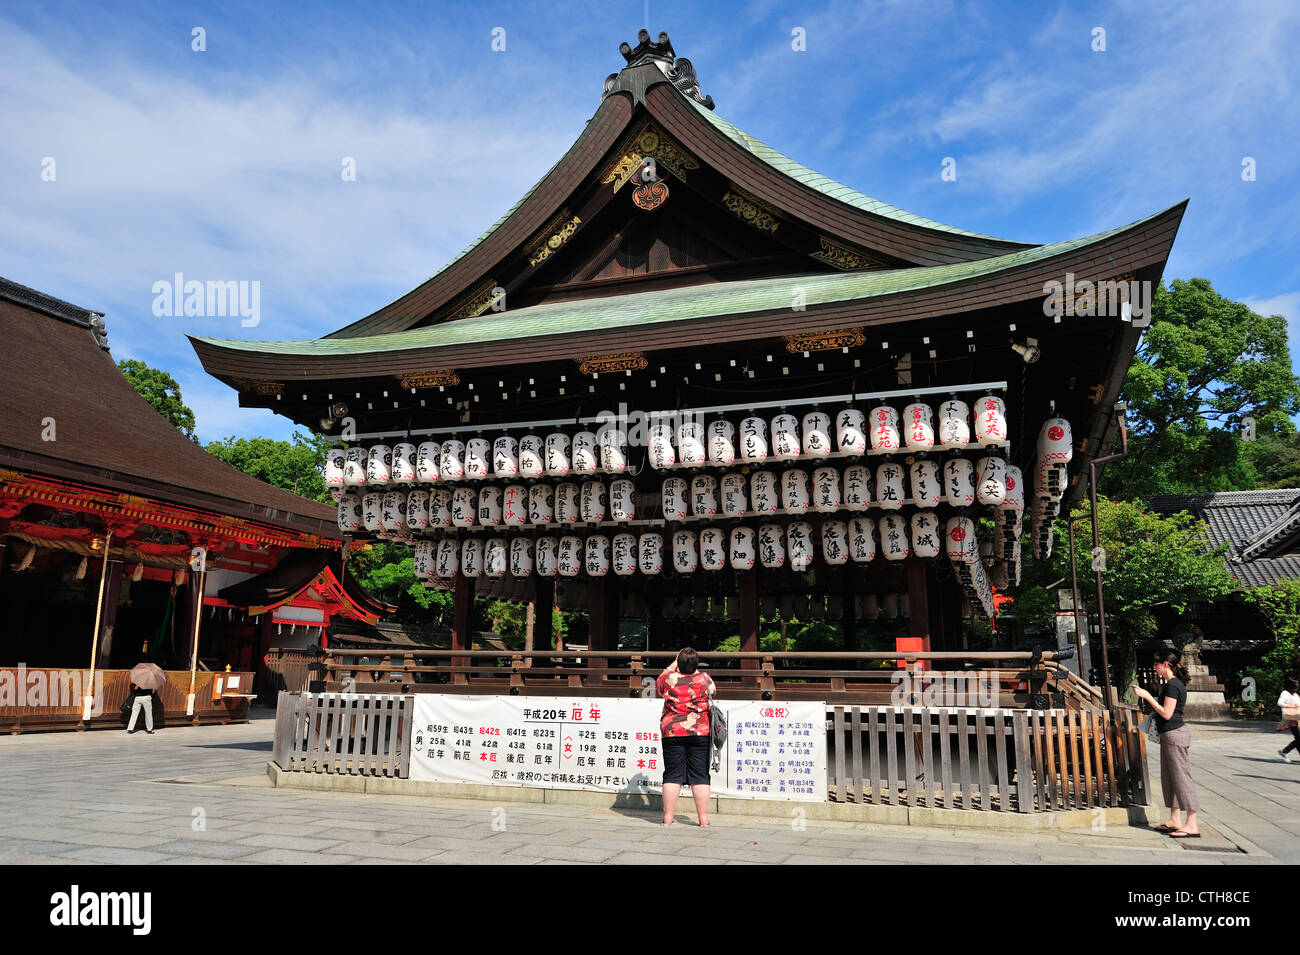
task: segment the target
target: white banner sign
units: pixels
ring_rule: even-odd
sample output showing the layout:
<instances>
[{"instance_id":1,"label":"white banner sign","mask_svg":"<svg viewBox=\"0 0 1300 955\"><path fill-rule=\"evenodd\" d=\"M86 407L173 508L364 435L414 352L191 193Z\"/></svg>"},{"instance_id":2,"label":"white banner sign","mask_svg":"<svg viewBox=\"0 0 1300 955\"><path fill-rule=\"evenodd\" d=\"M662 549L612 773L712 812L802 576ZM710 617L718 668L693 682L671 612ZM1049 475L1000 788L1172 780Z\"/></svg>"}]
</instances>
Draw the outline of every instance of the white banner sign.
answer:
<instances>
[{"instance_id":1,"label":"white banner sign","mask_svg":"<svg viewBox=\"0 0 1300 955\"><path fill-rule=\"evenodd\" d=\"M663 759L660 733L661 699L637 699L482 696L419 694L415 699L410 779L631 793L658 793L662 787ZM721 769L711 775L714 795L783 800L826 801L826 753L825 704L820 702L773 703L720 701L730 728Z\"/></svg>"}]
</instances>

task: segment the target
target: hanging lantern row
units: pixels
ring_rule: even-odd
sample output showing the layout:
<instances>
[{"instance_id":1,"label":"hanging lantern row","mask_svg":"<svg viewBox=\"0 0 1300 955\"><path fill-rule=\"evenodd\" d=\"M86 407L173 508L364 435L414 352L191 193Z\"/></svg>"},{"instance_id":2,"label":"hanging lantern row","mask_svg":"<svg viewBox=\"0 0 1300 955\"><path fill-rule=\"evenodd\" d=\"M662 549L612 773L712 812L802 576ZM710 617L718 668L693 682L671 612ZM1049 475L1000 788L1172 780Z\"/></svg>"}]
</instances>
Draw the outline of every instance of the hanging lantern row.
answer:
<instances>
[{"instance_id":1,"label":"hanging lantern row","mask_svg":"<svg viewBox=\"0 0 1300 955\"><path fill-rule=\"evenodd\" d=\"M812 473L797 467L780 473L761 469L750 474L696 474L692 478L668 477L661 482L661 514L664 521L757 515L883 511L899 510L909 503L921 508L934 508L944 503L963 508L978 503L1023 514L1025 503L1021 471L995 455L974 461L961 457L946 461L920 460L908 465L890 462L872 469L864 465L816 468ZM530 485L437 487L428 490L347 492L339 500L337 520L342 531L376 533L502 526L546 526L560 524L636 521L636 489L632 480L618 478L607 485L599 480Z\"/></svg>"},{"instance_id":2,"label":"hanging lantern row","mask_svg":"<svg viewBox=\"0 0 1300 955\"><path fill-rule=\"evenodd\" d=\"M656 423L649 428L649 462L656 469L710 464L726 466L736 462L791 461L804 457L825 457L835 450L847 454L930 450L934 448L965 449L973 444L985 447L1003 445L1008 436L1005 403L993 395L976 401L972 442L971 407L955 398L940 405L937 431L932 407L920 402L906 406L901 416L895 408L883 404L866 413L850 407L835 413L833 446L831 416L815 410L800 418L782 412L769 420L759 416L745 417L738 426L723 418L707 423L689 418L676 426ZM491 441L479 438L330 449L326 457L324 480L333 493L351 488L519 478L564 477L570 474L623 473L628 470L626 433L613 424L595 431L583 430L571 435L557 430L547 435L499 436Z\"/></svg>"},{"instance_id":3,"label":"hanging lantern row","mask_svg":"<svg viewBox=\"0 0 1300 955\"><path fill-rule=\"evenodd\" d=\"M1072 431L1069 423L1064 417L1054 416L1046 420L1040 430L1036 450L1036 481L1032 509L1031 527L1034 552L1041 560L1050 557L1054 538L1053 528L1069 481L1068 469L1073 453Z\"/></svg>"}]
</instances>

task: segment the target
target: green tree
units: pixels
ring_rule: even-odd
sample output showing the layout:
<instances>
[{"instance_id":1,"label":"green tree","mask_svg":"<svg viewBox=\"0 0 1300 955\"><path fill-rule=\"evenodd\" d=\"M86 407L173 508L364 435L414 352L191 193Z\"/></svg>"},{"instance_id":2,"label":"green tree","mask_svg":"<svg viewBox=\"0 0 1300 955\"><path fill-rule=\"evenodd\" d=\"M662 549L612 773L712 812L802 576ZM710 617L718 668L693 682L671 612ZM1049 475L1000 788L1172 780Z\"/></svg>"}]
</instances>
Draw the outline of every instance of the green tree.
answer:
<instances>
[{"instance_id":1,"label":"green tree","mask_svg":"<svg viewBox=\"0 0 1300 955\"><path fill-rule=\"evenodd\" d=\"M209 443L205 448L208 452L245 473L274 486L290 491L308 499L328 503L332 500L323 478L325 452L333 443L330 439L315 435L306 435L296 432L291 442L262 438L237 438L233 436Z\"/></svg>"},{"instance_id":2,"label":"green tree","mask_svg":"<svg viewBox=\"0 0 1300 955\"><path fill-rule=\"evenodd\" d=\"M1112 660L1116 673L1116 684L1125 698L1132 698L1129 688L1136 670L1136 641L1156 636L1155 606L1166 604L1177 614L1184 613L1192 603L1214 599L1235 590L1236 583L1221 559L1225 547L1211 548L1203 523L1184 512L1166 517L1150 512L1142 502L1116 501L1098 497L1098 532L1106 563L1103 580L1110 643L1117 648ZM1018 617L1022 602L1027 616L1045 626L1054 600L1042 577L1051 575L1054 580L1069 579L1069 556L1063 519L1056 526L1057 539L1049 567L1013 591ZM1091 563L1091 527L1086 519L1076 526L1076 553L1079 559L1080 595L1094 616L1096 611ZM1095 654L1093 664L1101 664ZM1026 540L1025 553L1031 552Z\"/></svg>"},{"instance_id":3,"label":"green tree","mask_svg":"<svg viewBox=\"0 0 1300 955\"><path fill-rule=\"evenodd\" d=\"M415 575L413 555L409 546L395 542L377 541L367 548L351 548L348 555L348 566L360 586L372 597L397 609L391 620L429 627L452 625L452 595L448 592L426 587Z\"/></svg>"},{"instance_id":4,"label":"green tree","mask_svg":"<svg viewBox=\"0 0 1300 955\"><path fill-rule=\"evenodd\" d=\"M1240 434L1244 417L1253 417L1257 435L1262 437L1294 433L1290 417L1300 412L1300 383L1291 369L1286 320L1281 316L1260 316L1241 303L1219 296L1207 279L1194 278L1155 289L1150 323L1127 373L1122 395L1128 404L1130 455L1104 468L1101 491L1117 498L1137 498L1156 494L1255 488L1259 478L1251 455L1244 452Z\"/></svg>"},{"instance_id":5,"label":"green tree","mask_svg":"<svg viewBox=\"0 0 1300 955\"><path fill-rule=\"evenodd\" d=\"M1297 654L1300 650L1300 580L1287 579L1273 586L1252 588L1244 593L1245 601L1259 612L1272 631L1275 639L1274 645L1255 666L1246 668L1240 676L1255 680L1256 703L1263 712L1276 712L1276 702L1282 689L1283 679L1297 673Z\"/></svg>"},{"instance_id":6,"label":"green tree","mask_svg":"<svg viewBox=\"0 0 1300 955\"><path fill-rule=\"evenodd\" d=\"M187 436L193 439L196 424L194 412L182 401L179 384L166 372L150 367L140 360L123 360L118 363L119 369L138 394L142 397L160 414Z\"/></svg>"}]
</instances>

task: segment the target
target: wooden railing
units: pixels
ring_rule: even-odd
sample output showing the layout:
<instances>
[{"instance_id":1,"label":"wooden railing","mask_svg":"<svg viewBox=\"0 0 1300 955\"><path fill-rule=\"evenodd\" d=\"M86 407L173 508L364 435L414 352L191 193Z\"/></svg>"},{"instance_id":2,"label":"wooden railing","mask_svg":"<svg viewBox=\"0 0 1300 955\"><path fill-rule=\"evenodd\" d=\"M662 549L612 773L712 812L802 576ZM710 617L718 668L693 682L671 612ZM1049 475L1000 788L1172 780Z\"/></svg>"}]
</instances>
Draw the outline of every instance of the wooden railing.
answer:
<instances>
[{"instance_id":1,"label":"wooden railing","mask_svg":"<svg viewBox=\"0 0 1300 955\"><path fill-rule=\"evenodd\" d=\"M259 702L268 705L275 705L280 691L285 690L296 693L305 691L310 677L309 665L321 659L319 651L314 652L300 648L272 648L265 654L264 661L267 674L259 693Z\"/></svg>"},{"instance_id":2,"label":"wooden railing","mask_svg":"<svg viewBox=\"0 0 1300 955\"><path fill-rule=\"evenodd\" d=\"M273 757L282 770L407 778L409 771L413 702L411 698L394 694L292 694L281 690L278 700Z\"/></svg>"},{"instance_id":3,"label":"wooden railing","mask_svg":"<svg viewBox=\"0 0 1300 955\"><path fill-rule=\"evenodd\" d=\"M723 699L824 700L832 704L895 705L911 702L898 696L900 674L964 674L991 682L994 696L981 698L979 705L990 707L1030 706L1033 694L1059 690L1057 705L1070 709L1096 709L1102 706L1100 693L1054 662L1054 655L1022 651L959 652L834 652L796 653L721 652L700 654ZM318 689L327 691L389 693L510 693L514 695L574 695L615 697L641 694L676 655L670 651L571 651L411 650L396 651L326 650Z\"/></svg>"},{"instance_id":4,"label":"wooden railing","mask_svg":"<svg viewBox=\"0 0 1300 955\"><path fill-rule=\"evenodd\" d=\"M1103 712L1072 710L1037 711L975 708L851 707L837 706L831 709L831 734L828 742L829 798L834 802L1026 813L1146 804L1149 790L1144 736L1138 731L1136 712L1126 706L1117 710L1113 721Z\"/></svg>"}]
</instances>

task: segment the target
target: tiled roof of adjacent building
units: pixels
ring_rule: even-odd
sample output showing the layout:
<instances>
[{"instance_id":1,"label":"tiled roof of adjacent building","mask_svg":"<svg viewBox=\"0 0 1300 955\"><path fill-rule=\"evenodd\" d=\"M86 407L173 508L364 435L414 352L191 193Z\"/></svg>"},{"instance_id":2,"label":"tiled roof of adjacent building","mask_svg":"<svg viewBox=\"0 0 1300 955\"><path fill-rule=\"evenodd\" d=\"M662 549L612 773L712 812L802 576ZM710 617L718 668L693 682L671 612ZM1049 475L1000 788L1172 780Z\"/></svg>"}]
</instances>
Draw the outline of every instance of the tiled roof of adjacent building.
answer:
<instances>
[{"instance_id":1,"label":"tiled roof of adjacent building","mask_svg":"<svg viewBox=\"0 0 1300 955\"><path fill-rule=\"evenodd\" d=\"M1300 578L1300 487L1262 490L1155 496L1147 501L1153 511L1169 514L1185 511L1206 522L1207 534L1213 546L1227 544L1229 548L1225 556L1229 571L1247 586L1272 585L1284 579Z\"/></svg>"}]
</instances>

